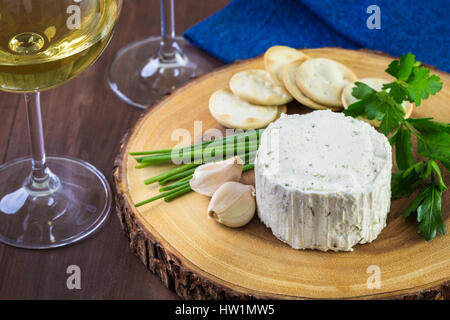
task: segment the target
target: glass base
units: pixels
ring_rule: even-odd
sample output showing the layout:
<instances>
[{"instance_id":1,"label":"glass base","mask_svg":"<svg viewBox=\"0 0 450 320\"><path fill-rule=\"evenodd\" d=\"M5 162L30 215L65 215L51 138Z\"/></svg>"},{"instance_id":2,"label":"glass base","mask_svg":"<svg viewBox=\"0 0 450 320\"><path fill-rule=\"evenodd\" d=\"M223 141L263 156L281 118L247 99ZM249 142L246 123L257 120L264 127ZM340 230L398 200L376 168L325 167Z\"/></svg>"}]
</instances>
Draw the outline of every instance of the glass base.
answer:
<instances>
[{"instance_id":1,"label":"glass base","mask_svg":"<svg viewBox=\"0 0 450 320\"><path fill-rule=\"evenodd\" d=\"M52 173L57 177L56 188L50 192L42 194L25 187L31 168L31 158L18 159L0 166L0 242L17 247L36 249L42 249L58 247L70 244L80 240L94 233L105 221L111 209L111 192L107 180L95 167L83 161L64 156L48 156L47 164Z\"/></svg>"},{"instance_id":2,"label":"glass base","mask_svg":"<svg viewBox=\"0 0 450 320\"><path fill-rule=\"evenodd\" d=\"M172 92L186 83L193 78L210 71L214 68L217 62L213 58L197 48L191 45L183 37L174 37L175 42L176 56L173 63L161 63L159 56L161 45L161 37L151 37L147 39L133 43L119 51L114 60L110 68L108 81L111 88L122 100L131 105L141 108L147 108L157 102L164 96Z\"/></svg>"}]
</instances>

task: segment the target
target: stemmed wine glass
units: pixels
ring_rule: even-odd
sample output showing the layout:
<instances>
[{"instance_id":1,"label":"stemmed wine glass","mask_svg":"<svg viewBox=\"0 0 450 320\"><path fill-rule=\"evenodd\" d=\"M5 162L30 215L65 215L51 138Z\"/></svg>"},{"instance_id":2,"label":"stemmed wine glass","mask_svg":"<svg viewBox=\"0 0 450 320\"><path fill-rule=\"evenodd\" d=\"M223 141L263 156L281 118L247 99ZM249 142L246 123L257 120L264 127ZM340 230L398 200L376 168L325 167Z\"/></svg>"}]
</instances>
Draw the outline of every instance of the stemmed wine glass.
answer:
<instances>
[{"instance_id":1,"label":"stemmed wine glass","mask_svg":"<svg viewBox=\"0 0 450 320\"><path fill-rule=\"evenodd\" d=\"M109 42L122 7L122 0L0 0L0 90L24 94L28 118L32 157L18 159L0 166L0 241L7 244L25 248L42 249L66 245L86 237L98 229L108 216L111 205L111 193L107 180L96 168L84 161L65 156L45 156L40 100L40 92L62 84L77 76L93 63L100 55Z\"/></svg>"},{"instance_id":2,"label":"stemmed wine glass","mask_svg":"<svg viewBox=\"0 0 450 320\"><path fill-rule=\"evenodd\" d=\"M161 36L153 36L141 41L135 42L120 50L117 54L110 68L108 80L110 86L117 96L129 104L141 108L147 108L191 79L213 69L216 63L212 58L188 43L184 38L175 35L174 0L160 0L161 18Z\"/></svg>"}]
</instances>

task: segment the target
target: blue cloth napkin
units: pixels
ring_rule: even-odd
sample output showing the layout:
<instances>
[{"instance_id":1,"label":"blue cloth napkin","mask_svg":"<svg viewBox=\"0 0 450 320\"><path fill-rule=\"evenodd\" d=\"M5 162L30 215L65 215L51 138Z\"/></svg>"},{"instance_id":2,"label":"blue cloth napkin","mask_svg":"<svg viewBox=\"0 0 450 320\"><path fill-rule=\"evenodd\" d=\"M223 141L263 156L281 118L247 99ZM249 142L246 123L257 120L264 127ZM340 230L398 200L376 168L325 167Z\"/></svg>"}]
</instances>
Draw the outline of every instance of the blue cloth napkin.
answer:
<instances>
[{"instance_id":1,"label":"blue cloth napkin","mask_svg":"<svg viewBox=\"0 0 450 320\"><path fill-rule=\"evenodd\" d=\"M314 48L326 46L336 46L348 48L366 48L380 50L395 56L410 52L415 54L417 60L433 65L444 71L450 72L450 0L319 0L235 0L222 10L186 31L184 35L190 42L227 63L239 59L245 59L257 56L273 45L284 45L300 48ZM371 5L377 5L381 11L381 29L368 29L366 25L367 20L372 13L367 13L367 8Z\"/></svg>"}]
</instances>

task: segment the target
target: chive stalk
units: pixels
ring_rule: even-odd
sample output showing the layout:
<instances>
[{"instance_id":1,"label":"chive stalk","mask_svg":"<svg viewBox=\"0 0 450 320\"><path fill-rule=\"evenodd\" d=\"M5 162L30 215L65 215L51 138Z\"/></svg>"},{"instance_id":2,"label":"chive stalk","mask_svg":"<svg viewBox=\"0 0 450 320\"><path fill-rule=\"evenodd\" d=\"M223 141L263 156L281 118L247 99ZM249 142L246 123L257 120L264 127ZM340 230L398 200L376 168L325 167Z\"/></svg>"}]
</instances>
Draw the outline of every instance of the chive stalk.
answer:
<instances>
[{"instance_id":1,"label":"chive stalk","mask_svg":"<svg viewBox=\"0 0 450 320\"><path fill-rule=\"evenodd\" d=\"M144 184L148 185L149 184L159 181L163 180L171 176L199 166L199 164L186 164L176 168L163 173L145 180L144 179Z\"/></svg>"},{"instance_id":2,"label":"chive stalk","mask_svg":"<svg viewBox=\"0 0 450 320\"><path fill-rule=\"evenodd\" d=\"M193 174L196 168L192 168L183 172L178 173L170 176L164 179L159 181L160 184L163 185L170 181L177 180L181 178L184 178L188 176Z\"/></svg>"},{"instance_id":3,"label":"chive stalk","mask_svg":"<svg viewBox=\"0 0 450 320\"><path fill-rule=\"evenodd\" d=\"M138 207L162 198L166 201L170 201L191 191L190 182L197 167L204 163L213 162L207 160L214 160L222 153L222 158L234 156L239 156L245 163L243 167L243 172L250 170L254 168L253 160L259 146L259 138L264 129L256 130L256 141L250 141L250 135L255 133L247 133L230 136L220 139L193 145L189 147L173 149L164 149L130 153L130 155L137 156L141 156L134 158L139 162L136 168L142 168L153 165L175 160L190 161L194 160L194 163L188 163L167 171L145 180L144 183L147 185L158 181L161 185L171 181L176 181L169 185L159 188L160 194L135 204Z\"/></svg>"},{"instance_id":4,"label":"chive stalk","mask_svg":"<svg viewBox=\"0 0 450 320\"><path fill-rule=\"evenodd\" d=\"M160 192L162 192L174 189L175 188L186 183L187 180L188 182L192 179L193 175L192 174L188 176L175 182L171 184L160 188L159 191Z\"/></svg>"},{"instance_id":5,"label":"chive stalk","mask_svg":"<svg viewBox=\"0 0 450 320\"><path fill-rule=\"evenodd\" d=\"M254 142L245 142L247 143L229 144L223 146L207 147L203 149L194 150L186 154L182 153L180 154L168 153L164 154L147 156L141 158L140 163L135 168L142 168L148 166L176 160L181 162L192 161L197 162L202 160L207 156L215 157L221 150L222 156L230 154L232 150L234 154L244 151L246 152L251 151L256 151L258 148L258 143Z\"/></svg>"},{"instance_id":6,"label":"chive stalk","mask_svg":"<svg viewBox=\"0 0 450 320\"><path fill-rule=\"evenodd\" d=\"M189 170L190 173L192 173L196 170L191 170L199 166L200 164L193 163L195 164L187 164L158 175L144 180L144 184L148 185L159 181L162 185L170 181L185 177L188 175L186 174L182 174ZM249 162L255 155L257 150L253 150L242 154L238 154L239 157L243 158L244 162Z\"/></svg>"},{"instance_id":7,"label":"chive stalk","mask_svg":"<svg viewBox=\"0 0 450 320\"><path fill-rule=\"evenodd\" d=\"M246 139L252 135L256 133L257 142L259 140L261 135L264 129L259 129L252 132L248 132L240 134L233 135L227 136L221 139L218 139L196 144L186 147L182 148L168 149L155 150L136 152L130 152L129 154L133 156L140 156L160 154L171 153L177 153L186 151L190 151L195 149L199 149L199 147L203 147L208 145L217 146L223 145L227 143L232 140L241 139ZM135 159L140 162L146 157L140 157Z\"/></svg>"},{"instance_id":8,"label":"chive stalk","mask_svg":"<svg viewBox=\"0 0 450 320\"><path fill-rule=\"evenodd\" d=\"M165 192L140 202L135 204L135 207L139 207L143 205L147 204L153 201L163 198L179 191L185 188L190 184L186 183L185 185L181 185L178 187L172 190Z\"/></svg>"},{"instance_id":9,"label":"chive stalk","mask_svg":"<svg viewBox=\"0 0 450 320\"><path fill-rule=\"evenodd\" d=\"M174 199L180 196L190 192L191 191L192 191L191 187L188 185L182 189L175 192L163 198L167 202L169 202Z\"/></svg>"}]
</instances>

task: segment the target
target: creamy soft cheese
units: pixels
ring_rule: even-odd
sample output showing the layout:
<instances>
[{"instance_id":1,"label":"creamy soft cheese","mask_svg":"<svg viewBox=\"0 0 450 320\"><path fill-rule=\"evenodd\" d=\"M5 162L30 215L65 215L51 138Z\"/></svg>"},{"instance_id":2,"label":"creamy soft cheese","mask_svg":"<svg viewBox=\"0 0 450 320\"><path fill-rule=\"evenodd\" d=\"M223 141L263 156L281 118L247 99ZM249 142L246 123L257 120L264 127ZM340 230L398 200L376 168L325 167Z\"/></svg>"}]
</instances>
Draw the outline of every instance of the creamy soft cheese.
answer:
<instances>
[{"instance_id":1,"label":"creamy soft cheese","mask_svg":"<svg viewBox=\"0 0 450 320\"><path fill-rule=\"evenodd\" d=\"M305 115L284 115L277 121L269 125L262 135L261 144L255 162L256 197L259 217L264 224L271 229L276 237L297 249L341 250L350 251L355 244L372 242L386 225L386 217L390 207L390 186L392 162L392 150L387 138L365 122L326 110L328 111L315 111Z\"/></svg>"}]
</instances>

